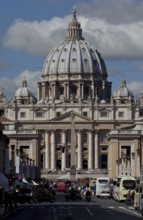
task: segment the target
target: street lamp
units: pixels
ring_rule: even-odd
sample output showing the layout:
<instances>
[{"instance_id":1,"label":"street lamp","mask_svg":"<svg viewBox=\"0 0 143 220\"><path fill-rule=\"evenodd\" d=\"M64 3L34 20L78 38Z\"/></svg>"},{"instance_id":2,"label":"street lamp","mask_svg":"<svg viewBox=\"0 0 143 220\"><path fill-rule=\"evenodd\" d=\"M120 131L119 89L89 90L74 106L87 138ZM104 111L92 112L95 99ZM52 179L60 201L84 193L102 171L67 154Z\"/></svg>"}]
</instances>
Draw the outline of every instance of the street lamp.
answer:
<instances>
[{"instance_id":1,"label":"street lamp","mask_svg":"<svg viewBox=\"0 0 143 220\"><path fill-rule=\"evenodd\" d=\"M14 159L14 153L15 145L11 145L11 171L13 176L15 173Z\"/></svg>"}]
</instances>

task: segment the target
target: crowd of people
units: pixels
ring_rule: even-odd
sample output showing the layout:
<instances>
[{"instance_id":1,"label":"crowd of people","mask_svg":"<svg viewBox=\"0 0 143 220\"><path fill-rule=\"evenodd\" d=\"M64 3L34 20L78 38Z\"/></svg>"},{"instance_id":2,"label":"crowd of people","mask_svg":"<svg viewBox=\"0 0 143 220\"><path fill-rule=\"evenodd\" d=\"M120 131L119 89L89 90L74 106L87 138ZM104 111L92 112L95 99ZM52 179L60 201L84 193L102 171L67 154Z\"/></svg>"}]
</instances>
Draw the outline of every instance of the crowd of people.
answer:
<instances>
[{"instance_id":1,"label":"crowd of people","mask_svg":"<svg viewBox=\"0 0 143 220\"><path fill-rule=\"evenodd\" d=\"M10 187L9 190L5 191L7 190L4 190L4 188L0 187L0 205L4 204L5 212L8 212L9 210L12 211L15 206L16 208L17 204L17 200L16 191L12 188L14 187Z\"/></svg>"}]
</instances>

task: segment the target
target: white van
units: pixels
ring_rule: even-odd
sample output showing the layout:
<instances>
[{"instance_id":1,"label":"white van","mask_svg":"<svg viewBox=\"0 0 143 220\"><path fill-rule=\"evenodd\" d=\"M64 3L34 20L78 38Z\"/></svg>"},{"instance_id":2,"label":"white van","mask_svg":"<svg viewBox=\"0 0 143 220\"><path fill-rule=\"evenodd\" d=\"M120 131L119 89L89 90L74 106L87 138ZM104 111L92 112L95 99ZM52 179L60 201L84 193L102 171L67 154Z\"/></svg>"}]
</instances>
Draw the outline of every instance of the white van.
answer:
<instances>
[{"instance_id":1,"label":"white van","mask_svg":"<svg viewBox=\"0 0 143 220\"><path fill-rule=\"evenodd\" d=\"M105 193L106 186L110 183L110 179L107 177L99 177L98 179L97 177L96 184L96 196L100 198L100 195L102 198L102 193ZM107 190L106 191L107 193Z\"/></svg>"},{"instance_id":2,"label":"white van","mask_svg":"<svg viewBox=\"0 0 143 220\"><path fill-rule=\"evenodd\" d=\"M119 180L114 187L113 192L113 198L117 201L125 201L128 193L130 189L131 193L135 190L135 189L137 185L137 182L135 178L130 176L125 176L127 177L123 177L119 179Z\"/></svg>"}]
</instances>

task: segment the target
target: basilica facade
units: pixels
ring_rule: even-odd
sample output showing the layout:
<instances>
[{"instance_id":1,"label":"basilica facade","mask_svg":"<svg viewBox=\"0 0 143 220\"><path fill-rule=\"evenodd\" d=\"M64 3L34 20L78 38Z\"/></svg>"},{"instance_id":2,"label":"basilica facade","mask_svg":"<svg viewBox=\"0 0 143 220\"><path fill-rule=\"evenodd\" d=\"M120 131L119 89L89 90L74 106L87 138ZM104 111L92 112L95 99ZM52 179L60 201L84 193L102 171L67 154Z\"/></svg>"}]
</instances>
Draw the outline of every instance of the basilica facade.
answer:
<instances>
[{"instance_id":1,"label":"basilica facade","mask_svg":"<svg viewBox=\"0 0 143 220\"><path fill-rule=\"evenodd\" d=\"M105 63L102 57L95 47L84 39L81 26L77 19L76 11L74 9L71 21L68 25L67 31L67 35L63 41L49 53L44 63L41 75L41 81L37 83L37 97L35 97L29 87L27 80L23 79L22 84L16 91L10 103L2 92L0 95L0 108L1 118L3 118L4 132L10 140L9 145L9 160L11 160L11 146L14 146L15 161L16 173L20 172L20 160L26 157L28 162L35 166L35 171L37 176L42 176L44 172L46 178L50 172L64 172L74 166L77 172L91 172L95 174L105 171L110 178L114 178L120 175L131 175L136 177L140 177L140 169L142 165L143 149L142 151L143 133L143 95L142 91L136 100L133 95L129 90L124 79L120 84L118 89L112 95L112 82L108 82L108 75Z\"/></svg>"}]
</instances>

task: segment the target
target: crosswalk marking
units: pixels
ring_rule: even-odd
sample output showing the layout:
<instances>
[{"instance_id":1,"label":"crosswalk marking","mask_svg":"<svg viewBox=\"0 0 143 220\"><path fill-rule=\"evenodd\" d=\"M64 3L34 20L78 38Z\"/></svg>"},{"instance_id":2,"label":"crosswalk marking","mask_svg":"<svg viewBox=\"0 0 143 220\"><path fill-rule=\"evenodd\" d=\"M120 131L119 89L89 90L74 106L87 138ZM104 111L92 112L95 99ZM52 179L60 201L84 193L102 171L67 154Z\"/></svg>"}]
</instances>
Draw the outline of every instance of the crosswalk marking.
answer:
<instances>
[{"instance_id":1,"label":"crosswalk marking","mask_svg":"<svg viewBox=\"0 0 143 220\"><path fill-rule=\"evenodd\" d=\"M112 209L116 209L115 208L114 206L110 206L106 208Z\"/></svg>"}]
</instances>

